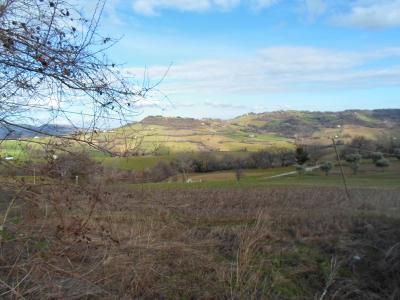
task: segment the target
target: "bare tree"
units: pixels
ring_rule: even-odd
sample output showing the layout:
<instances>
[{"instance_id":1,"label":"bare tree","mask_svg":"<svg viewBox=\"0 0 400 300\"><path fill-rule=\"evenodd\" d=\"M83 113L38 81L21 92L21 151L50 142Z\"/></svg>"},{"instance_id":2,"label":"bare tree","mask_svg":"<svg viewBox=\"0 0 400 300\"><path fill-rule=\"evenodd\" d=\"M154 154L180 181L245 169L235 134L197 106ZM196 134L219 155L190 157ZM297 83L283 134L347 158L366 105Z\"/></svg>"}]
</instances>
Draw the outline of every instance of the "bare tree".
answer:
<instances>
[{"instance_id":1,"label":"bare tree","mask_svg":"<svg viewBox=\"0 0 400 300\"><path fill-rule=\"evenodd\" d=\"M192 171L194 166L193 167L194 162L192 156L188 153L181 153L171 164L182 176L182 181L185 182L188 180L188 173Z\"/></svg>"},{"instance_id":2,"label":"bare tree","mask_svg":"<svg viewBox=\"0 0 400 300\"><path fill-rule=\"evenodd\" d=\"M120 67L109 61L105 54L106 50L114 44L115 40L99 35L98 26L106 0L98 0L90 17L86 18L67 0L1 0L0 5L0 128L7 128L9 133L18 128L50 136L58 136L57 132L47 132L46 127L35 128L21 124L42 123L49 123L56 119L67 120L71 125L80 130L75 136L69 138L75 141L85 142L95 146L94 138L98 131L99 122L105 118L123 122L127 116L135 114L135 103L155 87L150 85L137 87L132 79L126 77ZM76 114L85 123L83 127L77 125Z\"/></svg>"}]
</instances>

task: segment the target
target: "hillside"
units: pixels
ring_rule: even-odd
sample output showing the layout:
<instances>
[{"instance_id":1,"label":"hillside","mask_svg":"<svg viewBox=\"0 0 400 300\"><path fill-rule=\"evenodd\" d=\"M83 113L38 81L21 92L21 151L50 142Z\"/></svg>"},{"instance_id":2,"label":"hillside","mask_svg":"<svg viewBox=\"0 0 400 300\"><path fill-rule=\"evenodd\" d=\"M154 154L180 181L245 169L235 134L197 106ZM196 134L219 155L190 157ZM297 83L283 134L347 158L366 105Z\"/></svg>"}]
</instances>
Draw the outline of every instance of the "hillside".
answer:
<instances>
[{"instance_id":1,"label":"hillside","mask_svg":"<svg viewBox=\"0 0 400 300\"><path fill-rule=\"evenodd\" d=\"M131 148L135 148L142 153L155 152L164 153L187 151L255 151L268 148L292 148L296 142L301 142L315 144L328 144L332 136L338 136L342 141L346 142L357 136L364 136L370 139L375 139L400 136L400 109L386 109L384 110L351 110L339 112L278 111L255 114L251 113L230 120L208 119L199 119L175 117L149 116L137 123L104 133L97 138L99 143L113 141L115 149L121 151Z\"/></svg>"},{"instance_id":2,"label":"hillside","mask_svg":"<svg viewBox=\"0 0 400 300\"><path fill-rule=\"evenodd\" d=\"M25 138L29 138L37 136L54 135L67 135L72 133L76 131L76 128L68 125L61 125L45 124L40 126L36 126L25 124L21 124L18 126L9 126L5 127L0 124L0 139L12 139Z\"/></svg>"}]
</instances>

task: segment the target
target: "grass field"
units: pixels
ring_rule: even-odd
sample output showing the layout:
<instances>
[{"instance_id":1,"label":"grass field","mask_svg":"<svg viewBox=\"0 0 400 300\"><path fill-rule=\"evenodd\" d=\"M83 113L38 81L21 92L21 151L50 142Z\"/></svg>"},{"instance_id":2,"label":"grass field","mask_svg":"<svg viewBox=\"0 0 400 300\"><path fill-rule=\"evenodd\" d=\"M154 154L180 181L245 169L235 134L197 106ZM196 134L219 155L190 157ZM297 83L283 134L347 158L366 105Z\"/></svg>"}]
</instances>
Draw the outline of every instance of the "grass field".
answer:
<instances>
[{"instance_id":1,"label":"grass field","mask_svg":"<svg viewBox=\"0 0 400 300\"><path fill-rule=\"evenodd\" d=\"M101 162L103 166L114 168L121 170L130 171L142 171L148 168L154 167L158 162L163 161L169 161L173 159L175 155L168 155L166 156L150 156L124 157L108 157L96 158L97 161Z\"/></svg>"},{"instance_id":2,"label":"grass field","mask_svg":"<svg viewBox=\"0 0 400 300\"><path fill-rule=\"evenodd\" d=\"M345 165L345 173L349 189L349 198L345 193L341 176L337 165L328 177L318 169L303 175L293 174L281 177L270 177L294 171L294 167L248 170L243 170L243 178L238 182L233 171L188 174L195 183L168 182L139 184L110 181L100 176L94 181L75 183L71 180L51 180L45 177L37 177L35 186L32 176L0 177L0 218L3 222L0 228L0 279L0 295L11 295L15 298L38 299L305 299L395 299L399 298L400 220L400 160L391 160L390 167L380 171L370 161L364 160L356 176ZM95 152L91 155L107 166L122 170L143 170L162 160L174 159L174 155L149 157L111 158ZM238 152L234 155L249 155L244 152Z\"/></svg>"},{"instance_id":3,"label":"grass field","mask_svg":"<svg viewBox=\"0 0 400 300\"><path fill-rule=\"evenodd\" d=\"M0 293L28 299L162 299L321 299L322 295L327 299L397 299L400 249L398 243L400 236L400 208L399 189L351 188L351 198L347 200L341 188L313 187L257 188L233 189L229 188L179 189L152 188L139 190L115 185L81 186L55 185L24 188L24 186L0 186L0 217L5 220L1 232L1 253L0 274L5 285L0 284ZM20 195L5 218L4 213L17 190Z\"/></svg>"},{"instance_id":4,"label":"grass field","mask_svg":"<svg viewBox=\"0 0 400 300\"><path fill-rule=\"evenodd\" d=\"M328 177L322 172L318 170L301 175L292 175L275 178L267 178L273 176L288 172L294 171L295 167L275 168L264 170L244 170L242 179L238 182L233 171L214 172L201 174L196 173L189 176L194 182L189 184L185 183L177 182L150 183L142 185L130 185L134 187L137 186L149 188L181 188L185 189L198 188L218 188L222 187L229 188L273 187L281 187L288 188L296 186L303 187L343 187L343 179L337 165ZM362 165L358 174L354 175L348 167L344 167L347 184L351 187L392 188L396 188L400 187L400 161L396 160L392 160L389 168L382 170L367 162Z\"/></svg>"}]
</instances>

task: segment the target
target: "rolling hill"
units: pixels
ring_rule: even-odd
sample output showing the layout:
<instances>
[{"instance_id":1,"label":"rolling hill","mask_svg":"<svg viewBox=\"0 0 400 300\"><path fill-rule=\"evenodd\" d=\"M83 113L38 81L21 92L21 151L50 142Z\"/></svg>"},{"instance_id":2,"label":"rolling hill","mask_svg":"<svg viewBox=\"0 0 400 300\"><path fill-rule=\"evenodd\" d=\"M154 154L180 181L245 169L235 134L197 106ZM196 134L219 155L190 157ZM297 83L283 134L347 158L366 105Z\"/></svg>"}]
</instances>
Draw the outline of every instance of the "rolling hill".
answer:
<instances>
[{"instance_id":1,"label":"rolling hill","mask_svg":"<svg viewBox=\"0 0 400 300\"><path fill-rule=\"evenodd\" d=\"M174 152L191 151L255 151L268 148L293 148L297 142L316 144L328 144L333 136L338 136L344 143L357 136L364 136L370 139L377 139L387 137L400 137L400 109L385 109L383 110L350 110L339 112L278 111L255 114L251 113L228 120L153 116L147 117L140 122L129 125L110 131L101 133L97 138L98 143L108 144L113 143L114 150L123 151L134 149L142 154L157 152L163 154Z\"/></svg>"}]
</instances>

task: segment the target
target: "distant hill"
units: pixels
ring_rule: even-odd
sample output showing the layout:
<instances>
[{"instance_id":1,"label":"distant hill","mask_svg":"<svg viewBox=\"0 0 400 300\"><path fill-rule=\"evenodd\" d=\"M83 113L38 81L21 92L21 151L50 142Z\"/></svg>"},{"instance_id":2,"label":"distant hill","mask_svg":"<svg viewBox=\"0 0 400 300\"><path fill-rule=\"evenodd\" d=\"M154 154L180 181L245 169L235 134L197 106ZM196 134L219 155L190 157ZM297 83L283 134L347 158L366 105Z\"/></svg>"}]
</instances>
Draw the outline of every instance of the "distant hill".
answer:
<instances>
[{"instance_id":1,"label":"distant hill","mask_svg":"<svg viewBox=\"0 0 400 300\"><path fill-rule=\"evenodd\" d=\"M381 128L398 130L400 126L400 109L385 109L381 110L350 110L339 112L318 112L296 111L286 111L256 114L250 114L236 118L232 121L247 127L251 131L273 132L282 136L291 137L300 136L307 137L326 129L346 127L354 127L378 129Z\"/></svg>"},{"instance_id":2,"label":"distant hill","mask_svg":"<svg viewBox=\"0 0 400 300\"><path fill-rule=\"evenodd\" d=\"M36 136L57 135L67 135L72 133L76 131L76 128L66 125L60 125L48 124L39 126L35 126L24 124L17 126L9 126L5 127L0 125L0 139L10 139L27 138L31 138Z\"/></svg>"},{"instance_id":3,"label":"distant hill","mask_svg":"<svg viewBox=\"0 0 400 300\"><path fill-rule=\"evenodd\" d=\"M326 144L331 143L331 138L336 136L345 143L357 136L362 136L372 139L395 137L400 140L400 109L383 109L381 110L350 110L338 112L282 111L259 113L250 113L229 120L211 119L200 119L176 117L150 116L145 118L140 122L129 124L120 128L101 132L96 136L96 142L106 147L112 147L112 151L136 154L151 154L155 153L164 154L187 151L254 151L277 148L294 148L296 143L319 144ZM36 126L22 125L25 129L18 127L5 128L0 126L0 138L4 139L31 138L44 135L37 132L45 132L51 135L67 135L77 131L72 126L52 125Z\"/></svg>"},{"instance_id":4,"label":"distant hill","mask_svg":"<svg viewBox=\"0 0 400 300\"><path fill-rule=\"evenodd\" d=\"M269 148L287 148L294 147L295 143L301 141L306 143L325 144L330 143L331 137L337 136L345 142L356 136L364 136L371 139L377 139L383 137L400 137L400 109L384 109L380 110L349 110L338 112L281 111L261 113L251 113L228 120L210 119L201 119L174 117L152 116L147 117L140 122L112 131L116 138L126 139L142 137L141 145L143 152L159 151L166 152L193 151L254 151Z\"/></svg>"}]
</instances>

